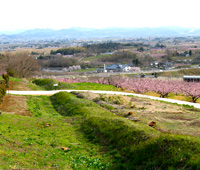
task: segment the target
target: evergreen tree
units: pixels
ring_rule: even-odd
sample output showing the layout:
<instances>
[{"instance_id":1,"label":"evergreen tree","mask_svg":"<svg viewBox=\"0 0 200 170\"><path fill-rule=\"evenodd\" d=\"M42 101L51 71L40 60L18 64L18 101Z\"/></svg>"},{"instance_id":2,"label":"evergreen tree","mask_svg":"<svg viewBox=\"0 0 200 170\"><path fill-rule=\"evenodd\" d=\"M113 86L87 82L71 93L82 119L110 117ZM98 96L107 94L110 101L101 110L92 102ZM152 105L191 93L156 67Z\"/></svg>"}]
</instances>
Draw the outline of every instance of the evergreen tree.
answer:
<instances>
[{"instance_id":1,"label":"evergreen tree","mask_svg":"<svg viewBox=\"0 0 200 170\"><path fill-rule=\"evenodd\" d=\"M192 52L193 51L189 50L189 55L192 56Z\"/></svg>"}]
</instances>

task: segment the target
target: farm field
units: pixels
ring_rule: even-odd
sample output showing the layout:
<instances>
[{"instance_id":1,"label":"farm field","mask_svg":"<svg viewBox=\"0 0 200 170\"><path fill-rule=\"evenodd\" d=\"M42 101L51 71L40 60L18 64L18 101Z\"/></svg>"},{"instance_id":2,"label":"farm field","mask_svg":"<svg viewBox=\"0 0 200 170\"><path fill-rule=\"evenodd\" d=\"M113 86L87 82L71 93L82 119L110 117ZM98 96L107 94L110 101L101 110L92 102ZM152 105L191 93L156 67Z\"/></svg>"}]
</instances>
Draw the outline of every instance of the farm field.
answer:
<instances>
[{"instance_id":1,"label":"farm field","mask_svg":"<svg viewBox=\"0 0 200 170\"><path fill-rule=\"evenodd\" d=\"M85 97L91 100L97 101L99 105L109 110L116 115L124 117L134 122L139 122L145 126L152 121L158 122L155 129L162 132L166 133L185 134L195 136L200 136L199 130L200 124L200 110L189 106L180 106L176 104L172 104L160 101L158 101L136 97L125 96L115 95L96 94L92 93L85 93ZM132 112L132 114L128 115L129 112Z\"/></svg>"},{"instance_id":2,"label":"farm field","mask_svg":"<svg viewBox=\"0 0 200 170\"><path fill-rule=\"evenodd\" d=\"M200 147L198 138L200 135L200 110L188 106L184 106L135 97L114 95L102 95L91 93L80 93L74 92L73 94L63 93L52 96L30 96L6 95L0 109L3 113L0 117L1 121L1 146L0 148L1 152L0 165L2 169L18 169L22 168L43 169L148 169L181 169L188 168L199 169L199 158ZM12 88L19 89L25 88L29 89L33 87L22 81L12 81L16 83ZM117 132L125 135L119 136L114 132ZM152 122L156 123L152 126L148 126ZM72 107L70 111L68 107Z\"/></svg>"}]
</instances>

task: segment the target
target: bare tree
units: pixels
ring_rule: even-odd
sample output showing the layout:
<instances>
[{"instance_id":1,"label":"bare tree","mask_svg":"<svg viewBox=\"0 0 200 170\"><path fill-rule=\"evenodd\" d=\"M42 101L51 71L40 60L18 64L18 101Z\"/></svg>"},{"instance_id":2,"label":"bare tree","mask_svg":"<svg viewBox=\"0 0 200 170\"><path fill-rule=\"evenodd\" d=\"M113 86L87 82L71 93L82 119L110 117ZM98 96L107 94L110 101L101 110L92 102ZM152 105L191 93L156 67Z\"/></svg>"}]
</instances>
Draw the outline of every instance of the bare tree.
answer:
<instances>
[{"instance_id":1,"label":"bare tree","mask_svg":"<svg viewBox=\"0 0 200 170\"><path fill-rule=\"evenodd\" d=\"M38 73L40 69L40 65L38 63L36 59L32 58L32 56L30 56L28 52L22 52L20 53L14 53L16 54L6 53L4 56L1 60L0 63L2 63L2 64L7 71L10 76L25 78L30 77L33 75Z\"/></svg>"}]
</instances>

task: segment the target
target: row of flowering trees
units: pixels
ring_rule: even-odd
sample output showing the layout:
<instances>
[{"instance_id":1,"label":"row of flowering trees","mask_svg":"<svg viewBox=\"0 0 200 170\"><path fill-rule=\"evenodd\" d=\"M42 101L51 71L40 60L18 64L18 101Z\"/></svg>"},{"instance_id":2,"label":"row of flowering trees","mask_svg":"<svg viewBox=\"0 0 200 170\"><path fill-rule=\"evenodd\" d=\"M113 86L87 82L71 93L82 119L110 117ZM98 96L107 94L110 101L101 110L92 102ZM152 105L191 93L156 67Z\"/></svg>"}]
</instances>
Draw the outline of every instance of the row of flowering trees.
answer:
<instances>
[{"instance_id":1,"label":"row of flowering trees","mask_svg":"<svg viewBox=\"0 0 200 170\"><path fill-rule=\"evenodd\" d=\"M191 98L191 100L195 103L200 97L200 83L194 82L187 82L175 80L163 80L159 79L139 78L133 78L117 76L113 77L90 77L86 79L76 78L74 79L70 78L66 78L58 79L59 81L69 83L86 82L90 82L104 84L109 84L114 86L123 90L128 90L136 92L134 93L139 93L143 94L147 92L155 92L160 95L161 98L168 97L169 93L180 94Z\"/></svg>"}]
</instances>

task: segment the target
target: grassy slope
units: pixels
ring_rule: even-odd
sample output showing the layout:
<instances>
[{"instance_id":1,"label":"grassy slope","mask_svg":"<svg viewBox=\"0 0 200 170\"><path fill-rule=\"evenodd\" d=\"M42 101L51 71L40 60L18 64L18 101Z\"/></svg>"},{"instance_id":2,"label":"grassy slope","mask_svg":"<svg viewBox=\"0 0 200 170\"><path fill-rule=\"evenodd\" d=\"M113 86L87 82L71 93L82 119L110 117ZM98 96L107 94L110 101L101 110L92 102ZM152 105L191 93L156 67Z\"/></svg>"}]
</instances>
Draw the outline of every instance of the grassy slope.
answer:
<instances>
[{"instance_id":1,"label":"grassy slope","mask_svg":"<svg viewBox=\"0 0 200 170\"><path fill-rule=\"evenodd\" d=\"M30 117L26 116L5 114L3 113L0 118L1 122L0 131L1 138L0 139L0 167L3 169L15 168L44 169L56 168L61 169L109 169L110 163L109 155L104 153L99 145L95 145L89 142L79 130L79 122L82 119L61 116L57 113L52 105L48 96L37 96L39 97L28 96L28 102L29 110L34 114ZM63 151L61 147L69 147L71 151ZM51 126L47 127L44 125L49 122Z\"/></svg>"},{"instance_id":2,"label":"grassy slope","mask_svg":"<svg viewBox=\"0 0 200 170\"><path fill-rule=\"evenodd\" d=\"M114 169L178 169L191 168L196 169L200 169L200 154L199 156L200 150L199 139L195 139L194 137L169 134L165 134L157 131L147 126L144 126L139 123L135 123L122 117L116 116L98 106L90 101L83 99L79 99L70 94L64 92L55 94L52 98L53 103L56 109L62 114L69 115L73 116L79 114L83 115L85 118L81 123L83 130L91 140L95 143L102 143L110 147L114 153L116 151L115 159L118 159L118 163Z\"/></svg>"}]
</instances>

